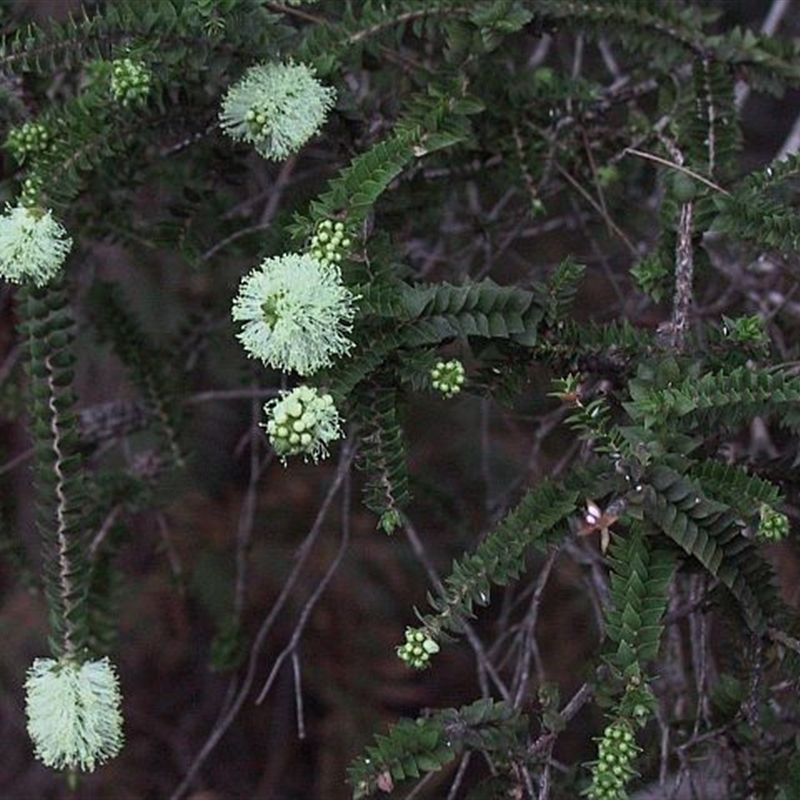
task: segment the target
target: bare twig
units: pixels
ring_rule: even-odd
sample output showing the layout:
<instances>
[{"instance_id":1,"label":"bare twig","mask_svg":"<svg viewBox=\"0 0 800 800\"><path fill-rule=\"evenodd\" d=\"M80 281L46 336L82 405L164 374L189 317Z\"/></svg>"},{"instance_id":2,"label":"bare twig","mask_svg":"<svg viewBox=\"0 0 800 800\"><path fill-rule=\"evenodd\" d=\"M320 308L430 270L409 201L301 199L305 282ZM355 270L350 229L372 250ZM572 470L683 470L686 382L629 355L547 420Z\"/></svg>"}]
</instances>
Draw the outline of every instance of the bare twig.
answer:
<instances>
[{"instance_id":1,"label":"bare twig","mask_svg":"<svg viewBox=\"0 0 800 800\"><path fill-rule=\"evenodd\" d=\"M239 685L234 678L227 694L228 698L221 709L217 720L203 745L188 768L182 781L170 796L170 800L180 800L190 788L200 769L236 718L251 690L258 667L259 659L267 638L285 606L297 583L315 543L321 532L333 501L346 477L355 454L355 448L349 440L343 448L335 474L311 528L299 549L296 561L268 615L261 624L252 647L244 677Z\"/></svg>"},{"instance_id":2,"label":"bare twig","mask_svg":"<svg viewBox=\"0 0 800 800\"><path fill-rule=\"evenodd\" d=\"M541 606L542 597L554 563L558 553L558 549L553 549L548 556L540 570L522 631L517 636L521 657L519 661L512 685L514 694L513 704L518 707L522 705L526 698L530 677L530 664L532 657L535 661L539 680L543 679L540 655L538 645L535 634L535 630Z\"/></svg>"},{"instance_id":3,"label":"bare twig","mask_svg":"<svg viewBox=\"0 0 800 800\"><path fill-rule=\"evenodd\" d=\"M261 690L256 700L257 705L262 703L274 682L284 661L290 656L294 657L302 635L305 629L311 614L341 563L350 541L349 508L349 478L345 483L343 510L343 518L341 526L342 533L339 547L335 556L331 562L301 611L289 642L275 660L272 669Z\"/></svg>"},{"instance_id":4,"label":"bare twig","mask_svg":"<svg viewBox=\"0 0 800 800\"><path fill-rule=\"evenodd\" d=\"M474 652L479 671L479 678L481 673L489 676L504 700L510 700L510 691L496 670L473 627L465 619L462 623L465 635ZM416 529L408 518L404 516L403 523L403 528L410 545L414 554L422 565L432 585L440 590L444 588L439 576ZM483 693L488 695L488 687L482 686Z\"/></svg>"},{"instance_id":5,"label":"bare twig","mask_svg":"<svg viewBox=\"0 0 800 800\"><path fill-rule=\"evenodd\" d=\"M693 257L692 240L693 204L690 200L681 206L677 235L675 274L675 289L671 327L671 347L680 352L684 349L689 325L689 318L693 296Z\"/></svg>"},{"instance_id":6,"label":"bare twig","mask_svg":"<svg viewBox=\"0 0 800 800\"><path fill-rule=\"evenodd\" d=\"M706 185L716 191L727 196L731 196L729 192L719 185L691 169L686 167L681 164L666 159L655 154L640 150L636 148L629 147L623 152L630 154L655 162L674 170L681 172Z\"/></svg>"}]
</instances>

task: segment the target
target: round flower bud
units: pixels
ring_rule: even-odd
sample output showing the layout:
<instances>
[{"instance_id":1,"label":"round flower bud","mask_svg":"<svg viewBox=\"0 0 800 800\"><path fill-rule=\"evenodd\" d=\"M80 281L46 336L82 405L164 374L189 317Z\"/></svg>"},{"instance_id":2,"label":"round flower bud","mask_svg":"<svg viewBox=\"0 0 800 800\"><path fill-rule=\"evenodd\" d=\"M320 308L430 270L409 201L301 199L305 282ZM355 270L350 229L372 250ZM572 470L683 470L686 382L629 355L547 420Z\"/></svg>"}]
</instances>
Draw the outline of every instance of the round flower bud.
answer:
<instances>
[{"instance_id":1,"label":"round flower bud","mask_svg":"<svg viewBox=\"0 0 800 800\"><path fill-rule=\"evenodd\" d=\"M606 727L598 744L598 759L593 766L592 783L585 795L591 800L622 800L625 796L625 786L635 774L631 764L640 751L626 718L620 718Z\"/></svg>"},{"instance_id":2,"label":"round flower bud","mask_svg":"<svg viewBox=\"0 0 800 800\"><path fill-rule=\"evenodd\" d=\"M351 239L345 235L345 226L340 220L334 224L331 220L322 220L311 240L309 253L323 263L339 263L349 250L352 244Z\"/></svg>"},{"instance_id":3,"label":"round flower bud","mask_svg":"<svg viewBox=\"0 0 800 800\"><path fill-rule=\"evenodd\" d=\"M46 127L41 122L29 121L9 131L6 145L18 162L23 163L28 156L45 151L49 145L51 140L50 134Z\"/></svg>"},{"instance_id":4,"label":"round flower bud","mask_svg":"<svg viewBox=\"0 0 800 800\"><path fill-rule=\"evenodd\" d=\"M351 330L355 310L353 305L355 298L342 282L339 269L334 265L322 263L308 254L287 254L263 260L262 264L243 278L232 311L234 321L243 322L245 327L236 335L247 352L275 369L297 372L301 375L309 375L331 364L334 358L348 353L354 343L346 336Z\"/></svg>"},{"instance_id":5,"label":"round flower bud","mask_svg":"<svg viewBox=\"0 0 800 800\"><path fill-rule=\"evenodd\" d=\"M408 627L405 632L405 643L397 648L398 657L410 666L417 669L423 669L429 666L431 656L439 652L440 646L425 629Z\"/></svg>"},{"instance_id":6,"label":"round flower bud","mask_svg":"<svg viewBox=\"0 0 800 800\"><path fill-rule=\"evenodd\" d=\"M129 106L143 103L149 95L152 79L150 71L144 63L126 57L112 62L111 69L111 80L110 87L113 98L123 106Z\"/></svg>"},{"instance_id":7,"label":"round flower bud","mask_svg":"<svg viewBox=\"0 0 800 800\"><path fill-rule=\"evenodd\" d=\"M63 226L52 217L52 213L38 208L19 205L13 208L6 206L6 213L0 216L0 277L14 283L32 282L37 286L44 286L59 272L73 243Z\"/></svg>"},{"instance_id":8,"label":"round flower bud","mask_svg":"<svg viewBox=\"0 0 800 800\"><path fill-rule=\"evenodd\" d=\"M765 540L779 541L788 536L790 529L789 518L784 514L777 511L764 502L760 507L760 517L759 526L757 532L758 537Z\"/></svg>"},{"instance_id":9,"label":"round flower bud","mask_svg":"<svg viewBox=\"0 0 800 800\"><path fill-rule=\"evenodd\" d=\"M285 465L287 455L303 455L306 461L310 456L315 462L328 456L327 444L341 438L342 434L340 417L330 394L320 395L315 387L300 386L290 392L283 392L280 398L268 402L263 408L269 419L264 426L274 449Z\"/></svg>"},{"instance_id":10,"label":"round flower bud","mask_svg":"<svg viewBox=\"0 0 800 800\"><path fill-rule=\"evenodd\" d=\"M269 63L249 68L241 80L229 89L222 103L220 118L223 130L235 140L249 142L265 158L278 161L299 150L323 125L335 99L335 91L319 82L310 68L302 64Z\"/></svg>"},{"instance_id":11,"label":"round flower bud","mask_svg":"<svg viewBox=\"0 0 800 800\"><path fill-rule=\"evenodd\" d=\"M454 396L460 392L465 380L465 370L463 365L457 358L446 362L442 361L438 361L434 368L430 372L432 387L441 393L444 397L449 398Z\"/></svg>"},{"instance_id":12,"label":"round flower bud","mask_svg":"<svg viewBox=\"0 0 800 800\"><path fill-rule=\"evenodd\" d=\"M120 688L116 674L109 660L105 659L81 663L71 660L36 659L28 672L25 688L26 696L27 727L35 748L37 758L50 768L92 771L98 765L117 755L123 743Z\"/></svg>"}]
</instances>

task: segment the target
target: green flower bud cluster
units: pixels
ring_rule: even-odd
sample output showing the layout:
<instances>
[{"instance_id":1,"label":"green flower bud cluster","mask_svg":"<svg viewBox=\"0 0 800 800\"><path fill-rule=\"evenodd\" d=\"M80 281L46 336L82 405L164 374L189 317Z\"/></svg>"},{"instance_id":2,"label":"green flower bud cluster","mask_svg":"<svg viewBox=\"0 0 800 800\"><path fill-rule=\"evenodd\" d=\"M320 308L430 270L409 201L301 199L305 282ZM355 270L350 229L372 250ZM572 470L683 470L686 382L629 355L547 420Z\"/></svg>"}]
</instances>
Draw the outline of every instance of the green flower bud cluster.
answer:
<instances>
[{"instance_id":1,"label":"green flower bud cluster","mask_svg":"<svg viewBox=\"0 0 800 800\"><path fill-rule=\"evenodd\" d=\"M351 239L346 236L344 225L340 220L335 223L330 220L325 220L319 224L310 244L310 254L320 262L324 264L338 264L351 246Z\"/></svg>"},{"instance_id":2,"label":"green flower bud cluster","mask_svg":"<svg viewBox=\"0 0 800 800\"><path fill-rule=\"evenodd\" d=\"M39 200L44 190L44 179L38 172L34 172L23 180L18 204L27 208L35 208L39 207Z\"/></svg>"},{"instance_id":3,"label":"green flower bud cluster","mask_svg":"<svg viewBox=\"0 0 800 800\"><path fill-rule=\"evenodd\" d=\"M397 647L397 653L399 658L410 666L419 669L423 669L429 666L431 656L439 652L440 646L425 629L408 627L405 632L405 644Z\"/></svg>"},{"instance_id":4,"label":"green flower bud cluster","mask_svg":"<svg viewBox=\"0 0 800 800\"><path fill-rule=\"evenodd\" d=\"M767 334L764 327L764 320L759 314L748 316L744 316L736 318L723 317L723 331L728 338L734 342L743 344L762 345L767 344L768 340Z\"/></svg>"},{"instance_id":5,"label":"green flower bud cluster","mask_svg":"<svg viewBox=\"0 0 800 800\"><path fill-rule=\"evenodd\" d=\"M777 511L765 503L760 506L760 519L757 534L758 538L774 541L779 541L785 538L790 532L790 526L788 517L784 514Z\"/></svg>"},{"instance_id":6,"label":"green flower bud cluster","mask_svg":"<svg viewBox=\"0 0 800 800\"><path fill-rule=\"evenodd\" d=\"M115 100L125 107L139 104L145 101L150 91L152 77L148 68L141 62L128 58L113 61L111 69L111 93Z\"/></svg>"},{"instance_id":7,"label":"green flower bud cluster","mask_svg":"<svg viewBox=\"0 0 800 800\"><path fill-rule=\"evenodd\" d=\"M624 787L636 774L632 767L632 763L641 751L636 742L628 720L620 719L607 726L599 742L598 749L598 760L594 764L592 784L585 793L589 800L624 800L628 797Z\"/></svg>"},{"instance_id":8,"label":"green flower bud cluster","mask_svg":"<svg viewBox=\"0 0 800 800\"><path fill-rule=\"evenodd\" d=\"M28 156L44 152L49 146L51 139L50 133L43 123L35 121L29 121L11 130L8 135L6 142L6 146L19 163L23 163Z\"/></svg>"},{"instance_id":9,"label":"green flower bud cluster","mask_svg":"<svg viewBox=\"0 0 800 800\"><path fill-rule=\"evenodd\" d=\"M316 462L328 455L327 444L342 437L341 422L332 396L328 394L320 395L315 387L300 386L290 392L284 392L280 399L272 400L263 407L268 419L265 428L274 450L285 464L286 457L292 455L303 455L307 460L309 456Z\"/></svg>"},{"instance_id":10,"label":"green flower bud cluster","mask_svg":"<svg viewBox=\"0 0 800 800\"><path fill-rule=\"evenodd\" d=\"M434 368L430 372L432 384L433 388L438 391L447 398L452 397L460 392L465 380L465 369L462 363L458 359L453 359L446 362L442 361L438 361Z\"/></svg>"}]
</instances>

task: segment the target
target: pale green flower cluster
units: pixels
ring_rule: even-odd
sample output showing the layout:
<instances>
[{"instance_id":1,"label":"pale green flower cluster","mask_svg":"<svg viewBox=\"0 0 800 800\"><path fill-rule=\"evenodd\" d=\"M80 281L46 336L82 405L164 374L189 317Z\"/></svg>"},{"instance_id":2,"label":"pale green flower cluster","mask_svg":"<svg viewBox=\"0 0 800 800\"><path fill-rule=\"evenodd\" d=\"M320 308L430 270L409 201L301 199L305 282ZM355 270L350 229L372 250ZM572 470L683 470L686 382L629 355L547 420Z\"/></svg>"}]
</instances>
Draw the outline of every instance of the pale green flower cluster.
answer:
<instances>
[{"instance_id":1,"label":"pale green flower cluster","mask_svg":"<svg viewBox=\"0 0 800 800\"><path fill-rule=\"evenodd\" d=\"M37 286L44 286L59 272L72 246L72 241L63 226L53 218L52 213L35 207L19 205L13 208L6 206L6 213L0 216L0 277L14 283L32 282Z\"/></svg>"},{"instance_id":2,"label":"pale green flower cluster","mask_svg":"<svg viewBox=\"0 0 800 800\"><path fill-rule=\"evenodd\" d=\"M250 143L264 158L279 161L298 151L323 125L335 101L335 91L319 82L310 68L303 64L286 64L277 62L254 66L247 71L242 79L231 87L223 100L220 115L221 127L235 140Z\"/></svg>"},{"instance_id":3,"label":"pale green flower cluster","mask_svg":"<svg viewBox=\"0 0 800 800\"><path fill-rule=\"evenodd\" d=\"M152 78L150 71L144 63L126 57L113 62L111 68L111 80L110 87L113 98L123 106L136 105L145 101L150 91Z\"/></svg>"},{"instance_id":4,"label":"pale green flower cluster","mask_svg":"<svg viewBox=\"0 0 800 800\"><path fill-rule=\"evenodd\" d=\"M37 758L49 768L92 771L96 766L117 755L123 744L121 700L118 678L109 660L105 658L98 661L79 662L67 659L36 659L28 672L26 683L26 707L28 732L33 742Z\"/></svg>"},{"instance_id":5,"label":"pale green flower cluster","mask_svg":"<svg viewBox=\"0 0 800 800\"><path fill-rule=\"evenodd\" d=\"M341 438L341 422L332 397L328 394L320 395L316 387L300 386L290 392L283 392L280 398L267 403L264 408L268 418L265 427L274 450L285 463L286 455L303 455L306 461L309 456L315 461L328 456L327 443Z\"/></svg>"},{"instance_id":6,"label":"pale green flower cluster","mask_svg":"<svg viewBox=\"0 0 800 800\"><path fill-rule=\"evenodd\" d=\"M332 363L333 358L348 353L354 343L347 337L355 314L353 294L343 285L339 268L332 264L323 264L309 254L287 254L266 259L242 279L238 293L233 303L233 320L245 324L237 337L248 353L276 369L296 372L305 377Z\"/></svg>"},{"instance_id":7,"label":"pale green flower cluster","mask_svg":"<svg viewBox=\"0 0 800 800\"><path fill-rule=\"evenodd\" d=\"M311 240L309 252L322 263L333 263L338 264L351 246L351 240L346 235L344 224L340 221L334 223L330 220L324 220L319 225Z\"/></svg>"},{"instance_id":8,"label":"pale green flower cluster","mask_svg":"<svg viewBox=\"0 0 800 800\"><path fill-rule=\"evenodd\" d=\"M758 538L765 540L780 541L790 534L790 524L787 515L774 509L766 503L761 503L759 515L760 516L757 534Z\"/></svg>"},{"instance_id":9,"label":"pale green flower cluster","mask_svg":"<svg viewBox=\"0 0 800 800\"><path fill-rule=\"evenodd\" d=\"M419 669L423 669L429 666L431 656L439 652L440 646L425 629L408 627L405 632L405 643L397 648L398 657L410 666Z\"/></svg>"},{"instance_id":10,"label":"pale green flower cluster","mask_svg":"<svg viewBox=\"0 0 800 800\"><path fill-rule=\"evenodd\" d=\"M48 148L51 140L50 133L45 125L37 121L29 121L12 129L9 133L5 144L18 162L23 163L28 156L43 152Z\"/></svg>"},{"instance_id":11,"label":"pale green flower cluster","mask_svg":"<svg viewBox=\"0 0 800 800\"><path fill-rule=\"evenodd\" d=\"M446 362L440 360L430 372L431 378L431 383L434 389L440 392L444 397L449 398L459 393L465 381L465 369L462 363L458 359L453 359Z\"/></svg>"},{"instance_id":12,"label":"pale green flower cluster","mask_svg":"<svg viewBox=\"0 0 800 800\"><path fill-rule=\"evenodd\" d=\"M598 759L594 766L592 784L586 792L588 800L624 800L628 796L625 790L626 785L636 774L632 764L641 751L635 740L630 724L624 718L607 725L598 744Z\"/></svg>"}]
</instances>

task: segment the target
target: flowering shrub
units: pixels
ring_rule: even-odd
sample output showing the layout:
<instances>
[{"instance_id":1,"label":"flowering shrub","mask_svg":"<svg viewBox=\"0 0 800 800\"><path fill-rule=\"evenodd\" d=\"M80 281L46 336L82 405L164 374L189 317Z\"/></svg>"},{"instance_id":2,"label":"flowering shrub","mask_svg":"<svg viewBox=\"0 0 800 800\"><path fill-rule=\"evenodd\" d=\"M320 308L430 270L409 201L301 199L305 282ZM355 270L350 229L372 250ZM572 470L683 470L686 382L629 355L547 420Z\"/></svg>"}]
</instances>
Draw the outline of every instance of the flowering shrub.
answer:
<instances>
[{"instance_id":1,"label":"flowering shrub","mask_svg":"<svg viewBox=\"0 0 800 800\"><path fill-rule=\"evenodd\" d=\"M187 798L192 793L342 798L391 795L616 800L637 794L788 798L800 783L800 622L777 585L795 560L794 528L800 514L797 254L799 24L788 3L725 3L720 0L86 0L83 4L9 1L0 10L0 618L10 635L1 651L4 748L0 796L61 797L64 777L26 767L26 757L66 773L70 791L83 793L78 774L121 756L87 781L86 796ZM122 666L130 716L123 750L121 688L110 659ZM699 766L722 764L718 787Z\"/></svg>"}]
</instances>

